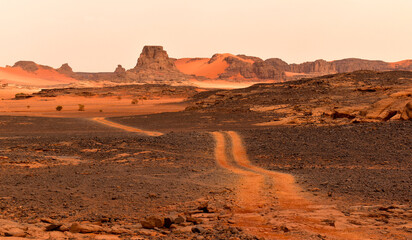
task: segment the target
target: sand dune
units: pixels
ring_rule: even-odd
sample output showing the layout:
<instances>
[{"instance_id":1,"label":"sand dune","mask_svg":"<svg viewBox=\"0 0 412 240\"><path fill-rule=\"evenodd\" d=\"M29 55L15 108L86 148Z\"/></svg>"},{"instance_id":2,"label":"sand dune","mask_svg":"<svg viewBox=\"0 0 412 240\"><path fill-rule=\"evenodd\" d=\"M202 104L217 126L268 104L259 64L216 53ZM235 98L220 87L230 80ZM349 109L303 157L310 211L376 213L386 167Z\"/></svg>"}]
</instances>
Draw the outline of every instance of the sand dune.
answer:
<instances>
[{"instance_id":1,"label":"sand dune","mask_svg":"<svg viewBox=\"0 0 412 240\"><path fill-rule=\"evenodd\" d=\"M176 60L175 64L178 70L186 74L205 77L213 79L219 78L219 75L225 72L225 71L229 65L224 59L228 57L233 57L239 60L253 64L255 62L250 59L244 59L232 54L227 53L223 54L217 54L213 57L211 62L211 58L184 58Z\"/></svg>"},{"instance_id":2,"label":"sand dune","mask_svg":"<svg viewBox=\"0 0 412 240\"><path fill-rule=\"evenodd\" d=\"M412 66L412 60L404 60L402 61L394 62L390 63L391 67L396 68L407 68L411 66Z\"/></svg>"},{"instance_id":3,"label":"sand dune","mask_svg":"<svg viewBox=\"0 0 412 240\"><path fill-rule=\"evenodd\" d=\"M52 69L48 69L40 68L33 72L28 72L19 67L8 67L4 68L0 68L0 83L6 83L19 85L32 86L51 86L64 84L68 84L72 83L77 82L77 80L66 76L57 72L56 70Z\"/></svg>"}]
</instances>

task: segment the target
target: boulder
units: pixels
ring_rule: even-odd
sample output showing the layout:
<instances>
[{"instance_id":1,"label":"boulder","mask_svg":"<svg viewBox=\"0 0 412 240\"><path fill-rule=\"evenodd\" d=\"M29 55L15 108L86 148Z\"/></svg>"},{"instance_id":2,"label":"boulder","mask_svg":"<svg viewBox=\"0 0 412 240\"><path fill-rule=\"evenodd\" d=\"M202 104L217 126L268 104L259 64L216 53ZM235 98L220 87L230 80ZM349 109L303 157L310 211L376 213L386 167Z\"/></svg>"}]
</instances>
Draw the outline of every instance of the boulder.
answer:
<instances>
[{"instance_id":1,"label":"boulder","mask_svg":"<svg viewBox=\"0 0 412 240\"><path fill-rule=\"evenodd\" d=\"M412 102L408 102L405 106L401 113L401 119L406 120L412 120Z\"/></svg>"},{"instance_id":2,"label":"boulder","mask_svg":"<svg viewBox=\"0 0 412 240\"><path fill-rule=\"evenodd\" d=\"M92 233L104 231L102 227L97 225L89 224L73 223L70 228L70 232L75 233Z\"/></svg>"},{"instance_id":3,"label":"boulder","mask_svg":"<svg viewBox=\"0 0 412 240\"><path fill-rule=\"evenodd\" d=\"M10 228L4 231L4 235L10 237L26 237L27 234L26 233L23 229L15 227L11 227L13 228Z\"/></svg>"},{"instance_id":4,"label":"boulder","mask_svg":"<svg viewBox=\"0 0 412 240\"><path fill-rule=\"evenodd\" d=\"M164 219L160 217L155 216L151 216L143 220L141 220L142 227L148 229L160 228L164 226Z\"/></svg>"}]
</instances>

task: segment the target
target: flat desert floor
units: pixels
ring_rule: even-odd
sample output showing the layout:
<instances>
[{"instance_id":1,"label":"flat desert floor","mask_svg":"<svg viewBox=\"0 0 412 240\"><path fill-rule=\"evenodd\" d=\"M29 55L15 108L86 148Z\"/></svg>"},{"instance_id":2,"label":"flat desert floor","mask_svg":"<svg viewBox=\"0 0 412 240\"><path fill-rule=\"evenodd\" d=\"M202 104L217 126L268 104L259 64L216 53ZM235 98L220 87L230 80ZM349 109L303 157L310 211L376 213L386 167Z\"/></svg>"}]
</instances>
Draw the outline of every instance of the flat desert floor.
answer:
<instances>
[{"instance_id":1,"label":"flat desert floor","mask_svg":"<svg viewBox=\"0 0 412 240\"><path fill-rule=\"evenodd\" d=\"M132 105L134 95L110 96L76 96L55 91L48 97L42 95L20 100L5 99L1 101L0 124L0 237L42 239L412 239L412 207L411 203L412 161L411 121L367 122L352 124L262 126L257 123L273 120L273 114L256 111L183 111L189 104L187 98L169 90L175 96L161 97L151 96ZM83 104L86 111L78 111L78 104ZM195 92L199 90L185 89L181 93ZM59 105L64 106L60 112L54 108Z\"/></svg>"}]
</instances>

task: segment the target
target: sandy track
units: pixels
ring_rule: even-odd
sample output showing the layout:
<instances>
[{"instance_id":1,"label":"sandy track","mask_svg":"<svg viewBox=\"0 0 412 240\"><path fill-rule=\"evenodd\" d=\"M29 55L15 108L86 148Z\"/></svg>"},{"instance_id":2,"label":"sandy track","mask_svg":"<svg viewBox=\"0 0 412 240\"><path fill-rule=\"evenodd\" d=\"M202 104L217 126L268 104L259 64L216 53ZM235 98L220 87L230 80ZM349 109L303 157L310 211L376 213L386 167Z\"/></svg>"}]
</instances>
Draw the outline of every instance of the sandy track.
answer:
<instances>
[{"instance_id":1,"label":"sandy track","mask_svg":"<svg viewBox=\"0 0 412 240\"><path fill-rule=\"evenodd\" d=\"M222 167L238 175L240 179L236 188L237 206L234 210L234 219L236 225L257 236L269 239L406 239L405 235L388 226L391 231L383 232L374 226L368 224L365 219L360 216L345 216L336 206L325 199L316 198L306 193L296 184L293 175L271 171L252 165L248 158L240 136L235 132L229 131L227 132L215 132L211 133L216 142L215 155L217 163ZM363 224L355 225L350 223L358 222Z\"/></svg>"},{"instance_id":2,"label":"sandy track","mask_svg":"<svg viewBox=\"0 0 412 240\"><path fill-rule=\"evenodd\" d=\"M102 117L98 117L91 119L102 124L104 124L111 127L121 129L130 132L138 133L143 134L150 136L159 136L163 135L163 133L154 131L148 131L120 124L110 121Z\"/></svg>"}]
</instances>

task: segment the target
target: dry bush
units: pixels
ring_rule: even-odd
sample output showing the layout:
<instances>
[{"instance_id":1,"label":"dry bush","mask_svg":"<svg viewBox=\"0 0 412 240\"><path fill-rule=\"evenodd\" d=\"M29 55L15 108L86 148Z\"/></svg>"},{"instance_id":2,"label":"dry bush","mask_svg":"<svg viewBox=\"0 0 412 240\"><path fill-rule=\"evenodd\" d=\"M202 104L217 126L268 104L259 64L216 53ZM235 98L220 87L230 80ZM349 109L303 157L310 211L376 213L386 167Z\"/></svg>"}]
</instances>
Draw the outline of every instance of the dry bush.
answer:
<instances>
[{"instance_id":1,"label":"dry bush","mask_svg":"<svg viewBox=\"0 0 412 240\"><path fill-rule=\"evenodd\" d=\"M82 104L78 104L78 111L85 111L85 106Z\"/></svg>"}]
</instances>

